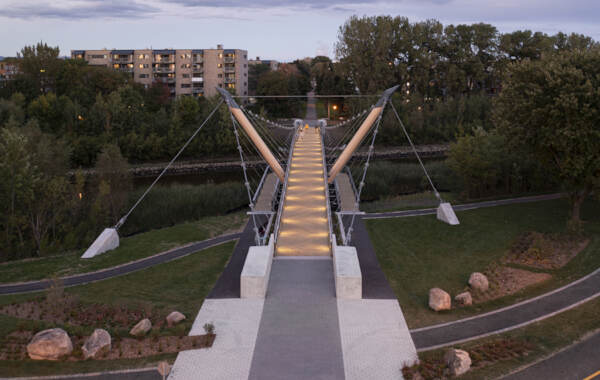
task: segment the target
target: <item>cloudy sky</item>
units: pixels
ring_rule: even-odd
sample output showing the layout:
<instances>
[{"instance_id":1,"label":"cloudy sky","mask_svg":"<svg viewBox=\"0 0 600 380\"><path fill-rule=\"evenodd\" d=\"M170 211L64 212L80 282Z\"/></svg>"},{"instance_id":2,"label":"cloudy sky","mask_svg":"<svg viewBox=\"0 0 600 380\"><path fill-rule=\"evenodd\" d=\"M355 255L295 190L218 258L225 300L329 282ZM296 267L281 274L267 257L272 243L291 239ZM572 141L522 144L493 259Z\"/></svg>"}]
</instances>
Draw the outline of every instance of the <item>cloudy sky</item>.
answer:
<instances>
[{"instance_id":1,"label":"cloudy sky","mask_svg":"<svg viewBox=\"0 0 600 380\"><path fill-rule=\"evenodd\" d=\"M59 45L62 55L68 55L71 49L130 48L208 48L224 43L225 48L247 49L250 57L258 56L285 61L318 54L335 55L333 48L339 27L350 15L369 15L386 14L407 16L412 22L433 18L446 24L485 22L494 24L501 32L527 28L553 34L558 31L583 33L600 41L600 0L385 0L377 1L355 0L134 0L0 0L0 56L12 56L24 46L33 44L41 40L53 46Z\"/></svg>"}]
</instances>

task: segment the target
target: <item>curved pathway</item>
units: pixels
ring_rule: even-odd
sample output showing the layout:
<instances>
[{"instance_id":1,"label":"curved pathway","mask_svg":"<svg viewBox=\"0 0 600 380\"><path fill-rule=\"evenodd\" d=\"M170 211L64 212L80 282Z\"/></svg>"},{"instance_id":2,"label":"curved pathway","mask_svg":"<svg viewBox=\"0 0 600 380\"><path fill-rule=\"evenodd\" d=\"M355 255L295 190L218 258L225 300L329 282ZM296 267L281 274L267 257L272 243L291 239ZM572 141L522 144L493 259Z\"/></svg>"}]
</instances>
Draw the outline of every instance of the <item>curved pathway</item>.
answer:
<instances>
[{"instance_id":1,"label":"curved pathway","mask_svg":"<svg viewBox=\"0 0 600 380\"><path fill-rule=\"evenodd\" d=\"M481 202L461 204L452 206L455 211L462 211L481 208L505 205L543 201L557 199L565 197L565 194L561 193L556 193L552 194L548 194L498 200L485 201ZM368 213L361 217L364 219L377 219L401 217L436 214L438 208L429 208L425 209L397 211L375 213Z\"/></svg>"},{"instance_id":2,"label":"curved pathway","mask_svg":"<svg viewBox=\"0 0 600 380\"><path fill-rule=\"evenodd\" d=\"M411 330L411 335L419 352L433 349L508 331L548 318L575 307L600 296L600 268L582 278L550 292L539 296L513 305L476 316L455 321Z\"/></svg>"},{"instance_id":3,"label":"curved pathway","mask_svg":"<svg viewBox=\"0 0 600 380\"><path fill-rule=\"evenodd\" d=\"M596 332L591 336L527 367L500 378L504 380L526 380L533 379L556 380L566 380L571 379L575 380L600 379L600 345L600 332Z\"/></svg>"},{"instance_id":4,"label":"curved pathway","mask_svg":"<svg viewBox=\"0 0 600 380\"><path fill-rule=\"evenodd\" d=\"M127 274L180 258L207 248L240 238L243 233L233 233L191 244L164 252L145 258L113 267L92 272L75 275L61 278L65 287L85 284ZM31 282L0 284L0 295L34 292L46 289L51 283L47 280L31 281Z\"/></svg>"}]
</instances>

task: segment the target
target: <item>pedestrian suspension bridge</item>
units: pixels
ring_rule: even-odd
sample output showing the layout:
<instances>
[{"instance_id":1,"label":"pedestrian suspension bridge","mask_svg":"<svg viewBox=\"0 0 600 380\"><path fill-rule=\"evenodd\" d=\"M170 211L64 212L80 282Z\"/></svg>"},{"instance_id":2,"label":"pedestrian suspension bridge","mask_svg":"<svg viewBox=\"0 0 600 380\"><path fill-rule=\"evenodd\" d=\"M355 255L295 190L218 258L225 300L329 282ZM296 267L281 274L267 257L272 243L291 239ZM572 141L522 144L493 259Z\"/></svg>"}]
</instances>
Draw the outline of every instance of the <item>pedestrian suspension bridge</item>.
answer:
<instances>
[{"instance_id":1,"label":"pedestrian suspension bridge","mask_svg":"<svg viewBox=\"0 0 600 380\"><path fill-rule=\"evenodd\" d=\"M437 218L451 225L459 224L450 204L443 201L420 158L399 115L390 99L397 85L376 98L373 104L341 123L329 125L326 120L316 120L315 95L308 94L306 118L284 122L270 120L247 109L227 91L218 88L223 98L135 204L114 227L105 229L81 258L90 258L119 246L118 230L189 144L224 103L229 110L249 205L249 224L246 230L252 237L253 246L242 247L240 242L235 249L245 256L236 270L233 257L225 272L234 274L233 278L222 278L239 288L236 297L214 295L205 300L189 335L203 334L204 323L213 323L218 337L212 348L180 352L169 379L201 378L206 379L299 379L314 378L333 379L400 378L402 365L417 362L416 351L397 301L391 292L368 242L368 235L355 233L355 229L362 228L360 205L361 195L367 183L367 174L384 112L394 118L410 144L439 203ZM371 285L384 282L383 288Z\"/></svg>"}]
</instances>

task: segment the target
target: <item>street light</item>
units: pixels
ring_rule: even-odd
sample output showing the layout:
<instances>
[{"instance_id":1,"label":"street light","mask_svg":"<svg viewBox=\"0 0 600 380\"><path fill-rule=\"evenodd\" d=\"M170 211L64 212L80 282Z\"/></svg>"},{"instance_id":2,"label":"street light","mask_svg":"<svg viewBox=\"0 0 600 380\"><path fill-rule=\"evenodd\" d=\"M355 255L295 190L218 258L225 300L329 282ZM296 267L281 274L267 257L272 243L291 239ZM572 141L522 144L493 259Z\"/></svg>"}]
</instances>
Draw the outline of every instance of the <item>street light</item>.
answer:
<instances>
[{"instance_id":1,"label":"street light","mask_svg":"<svg viewBox=\"0 0 600 380\"><path fill-rule=\"evenodd\" d=\"M336 117L336 113L335 111L337 110L338 106L334 104L332 107L333 111L334 111L333 115L333 119L337 118Z\"/></svg>"}]
</instances>

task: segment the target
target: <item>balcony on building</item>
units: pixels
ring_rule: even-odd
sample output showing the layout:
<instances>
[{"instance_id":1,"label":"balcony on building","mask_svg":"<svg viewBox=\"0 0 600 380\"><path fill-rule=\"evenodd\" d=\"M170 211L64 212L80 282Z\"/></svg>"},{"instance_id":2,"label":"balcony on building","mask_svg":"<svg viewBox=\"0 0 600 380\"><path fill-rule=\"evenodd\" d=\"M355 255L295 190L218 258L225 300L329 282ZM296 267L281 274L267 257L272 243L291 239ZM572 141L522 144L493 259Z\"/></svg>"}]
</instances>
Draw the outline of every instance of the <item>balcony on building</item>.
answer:
<instances>
[{"instance_id":1,"label":"balcony on building","mask_svg":"<svg viewBox=\"0 0 600 380\"><path fill-rule=\"evenodd\" d=\"M202 49L192 49L192 58L194 63L201 63L203 62L204 50Z\"/></svg>"},{"instance_id":2,"label":"balcony on building","mask_svg":"<svg viewBox=\"0 0 600 380\"><path fill-rule=\"evenodd\" d=\"M224 68L224 72L227 73L235 73L235 65L225 65Z\"/></svg>"},{"instance_id":3,"label":"balcony on building","mask_svg":"<svg viewBox=\"0 0 600 380\"><path fill-rule=\"evenodd\" d=\"M173 64L164 63L156 64L157 63L153 64L153 72L158 73L174 73L175 71L175 65Z\"/></svg>"},{"instance_id":4,"label":"balcony on building","mask_svg":"<svg viewBox=\"0 0 600 380\"><path fill-rule=\"evenodd\" d=\"M175 50L154 50L153 53L153 62L158 63L175 63Z\"/></svg>"},{"instance_id":5,"label":"balcony on building","mask_svg":"<svg viewBox=\"0 0 600 380\"><path fill-rule=\"evenodd\" d=\"M132 63L133 61L133 57L134 51L132 50L112 50L111 53L112 62L115 63Z\"/></svg>"},{"instance_id":6,"label":"balcony on building","mask_svg":"<svg viewBox=\"0 0 600 380\"><path fill-rule=\"evenodd\" d=\"M85 57L85 51L83 50L75 50L73 51L72 52L72 59L84 59Z\"/></svg>"},{"instance_id":7,"label":"balcony on building","mask_svg":"<svg viewBox=\"0 0 600 380\"><path fill-rule=\"evenodd\" d=\"M225 76L224 79L224 83L235 83L236 79L235 81L235 76Z\"/></svg>"},{"instance_id":8,"label":"balcony on building","mask_svg":"<svg viewBox=\"0 0 600 380\"><path fill-rule=\"evenodd\" d=\"M131 73L133 72L134 67L132 63L114 63L113 65L113 69L120 72Z\"/></svg>"},{"instance_id":9,"label":"balcony on building","mask_svg":"<svg viewBox=\"0 0 600 380\"><path fill-rule=\"evenodd\" d=\"M202 73L204 71L203 64L193 64L192 68L194 73Z\"/></svg>"}]
</instances>

